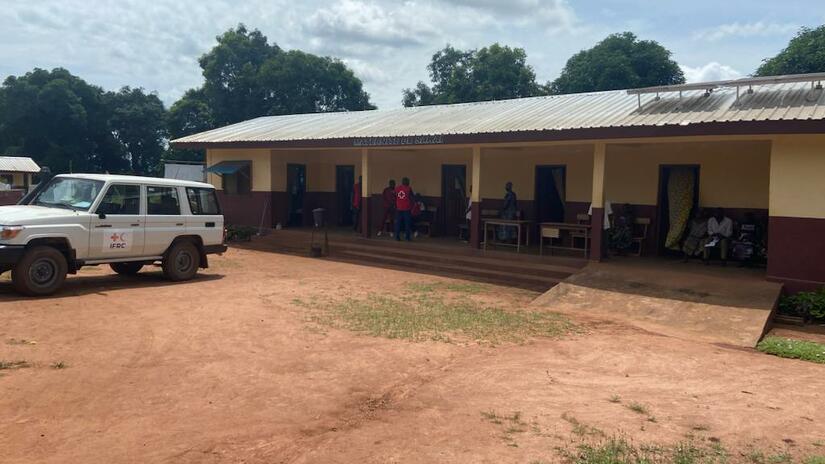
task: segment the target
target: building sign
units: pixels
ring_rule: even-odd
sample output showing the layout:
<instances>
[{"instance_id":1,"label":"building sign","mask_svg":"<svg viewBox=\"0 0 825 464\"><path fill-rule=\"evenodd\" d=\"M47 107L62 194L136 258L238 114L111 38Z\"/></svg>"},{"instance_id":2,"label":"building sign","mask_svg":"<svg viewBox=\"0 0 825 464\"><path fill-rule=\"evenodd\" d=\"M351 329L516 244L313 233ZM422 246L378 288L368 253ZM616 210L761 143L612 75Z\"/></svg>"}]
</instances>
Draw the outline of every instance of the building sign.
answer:
<instances>
[{"instance_id":1,"label":"building sign","mask_svg":"<svg viewBox=\"0 0 825 464\"><path fill-rule=\"evenodd\" d=\"M389 146L420 145L429 145L442 144L444 143L444 139L442 135L433 135L429 136L410 136L388 137L371 137L354 139L353 146L358 147Z\"/></svg>"}]
</instances>

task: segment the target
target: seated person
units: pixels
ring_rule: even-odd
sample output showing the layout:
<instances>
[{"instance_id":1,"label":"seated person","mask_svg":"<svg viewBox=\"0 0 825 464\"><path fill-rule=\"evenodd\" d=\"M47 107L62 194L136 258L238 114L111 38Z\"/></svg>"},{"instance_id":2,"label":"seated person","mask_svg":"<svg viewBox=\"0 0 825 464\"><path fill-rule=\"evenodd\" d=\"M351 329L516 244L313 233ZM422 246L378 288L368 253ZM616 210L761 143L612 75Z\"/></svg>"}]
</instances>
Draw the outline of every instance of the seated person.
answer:
<instances>
[{"instance_id":1,"label":"seated person","mask_svg":"<svg viewBox=\"0 0 825 464\"><path fill-rule=\"evenodd\" d=\"M707 236L708 230L708 220L704 211L702 208L695 208L693 215L688 227L688 233L684 241L682 248L684 255L684 261L688 262L691 257L698 256L704 251L702 247L703 239Z\"/></svg>"},{"instance_id":2,"label":"seated person","mask_svg":"<svg viewBox=\"0 0 825 464\"><path fill-rule=\"evenodd\" d=\"M708 236L703 242L703 259L707 265L710 257L711 248L719 247L721 258L724 266L727 262L729 245L733 230L733 223L731 219L726 217L722 208L717 208L708 222Z\"/></svg>"},{"instance_id":3,"label":"seated person","mask_svg":"<svg viewBox=\"0 0 825 464\"><path fill-rule=\"evenodd\" d=\"M763 254L763 242L760 225L756 218L752 212L745 213L745 219L739 226L739 232L736 239L733 240L732 253L735 259L742 261L742 266L752 265L756 265Z\"/></svg>"},{"instance_id":4,"label":"seated person","mask_svg":"<svg viewBox=\"0 0 825 464\"><path fill-rule=\"evenodd\" d=\"M620 255L624 255L632 245L633 241L633 227L635 223L635 216L633 208L630 204L625 204L618 215L614 216L614 224L613 228L609 229L608 236L610 248L614 250Z\"/></svg>"}]
</instances>

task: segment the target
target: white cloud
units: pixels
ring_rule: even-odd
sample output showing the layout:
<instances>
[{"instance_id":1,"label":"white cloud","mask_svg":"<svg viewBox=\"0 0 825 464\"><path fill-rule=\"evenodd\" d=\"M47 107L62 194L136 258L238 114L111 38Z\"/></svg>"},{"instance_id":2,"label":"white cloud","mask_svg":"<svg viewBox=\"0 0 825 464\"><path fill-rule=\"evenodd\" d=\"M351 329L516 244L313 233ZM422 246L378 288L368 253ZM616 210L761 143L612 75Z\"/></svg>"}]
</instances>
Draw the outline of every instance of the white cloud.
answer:
<instances>
[{"instance_id":1,"label":"white cloud","mask_svg":"<svg viewBox=\"0 0 825 464\"><path fill-rule=\"evenodd\" d=\"M721 64L717 62L710 62L704 65L696 67L692 67L680 64L682 70L688 83L715 81L741 78L743 74L729 66Z\"/></svg>"},{"instance_id":2,"label":"white cloud","mask_svg":"<svg viewBox=\"0 0 825 464\"><path fill-rule=\"evenodd\" d=\"M799 25L788 23L776 23L759 21L750 23L742 23L736 22L728 24L723 24L712 28L700 30L693 34L694 39L710 41L716 41L731 37L783 36L791 34L799 29Z\"/></svg>"}]
</instances>

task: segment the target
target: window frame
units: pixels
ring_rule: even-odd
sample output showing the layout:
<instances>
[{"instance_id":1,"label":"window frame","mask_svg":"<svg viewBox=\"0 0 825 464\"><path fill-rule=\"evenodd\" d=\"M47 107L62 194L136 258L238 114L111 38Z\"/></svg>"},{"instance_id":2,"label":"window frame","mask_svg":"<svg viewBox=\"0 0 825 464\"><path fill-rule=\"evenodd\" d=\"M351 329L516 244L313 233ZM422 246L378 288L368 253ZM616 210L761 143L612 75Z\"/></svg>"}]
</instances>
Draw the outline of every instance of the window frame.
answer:
<instances>
[{"instance_id":1,"label":"window frame","mask_svg":"<svg viewBox=\"0 0 825 464\"><path fill-rule=\"evenodd\" d=\"M214 216L222 214L221 206L217 196L217 189L208 187L188 187L189 186L183 188L186 196L190 214L196 216ZM202 213L203 209L200 201L201 197L197 192L204 191L211 195L214 201L217 212L213 213ZM190 191L195 194L197 210L193 207L192 199L190 196Z\"/></svg>"},{"instance_id":2,"label":"window frame","mask_svg":"<svg viewBox=\"0 0 825 464\"><path fill-rule=\"evenodd\" d=\"M146 211L145 216L163 216L167 217L174 216L183 216L183 204L178 186L149 185L145 185L144 188L145 193ZM148 190L153 189L168 189L174 191L177 201L178 212L175 214L170 214L152 213L150 210L151 205L150 198L150 191Z\"/></svg>"}]
</instances>

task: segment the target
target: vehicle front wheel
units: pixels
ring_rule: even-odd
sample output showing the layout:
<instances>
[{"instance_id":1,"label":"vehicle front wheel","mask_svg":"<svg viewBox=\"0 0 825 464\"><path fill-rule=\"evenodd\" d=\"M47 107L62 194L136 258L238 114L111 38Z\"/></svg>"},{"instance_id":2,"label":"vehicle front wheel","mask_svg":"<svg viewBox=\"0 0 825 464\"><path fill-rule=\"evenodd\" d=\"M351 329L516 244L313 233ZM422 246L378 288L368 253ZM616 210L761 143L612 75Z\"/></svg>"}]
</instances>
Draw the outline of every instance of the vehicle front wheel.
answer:
<instances>
[{"instance_id":1,"label":"vehicle front wheel","mask_svg":"<svg viewBox=\"0 0 825 464\"><path fill-rule=\"evenodd\" d=\"M112 270L118 274L123 275L135 275L143 268L143 263L139 262L122 262L118 263L111 263L110 266Z\"/></svg>"},{"instance_id":2,"label":"vehicle front wheel","mask_svg":"<svg viewBox=\"0 0 825 464\"><path fill-rule=\"evenodd\" d=\"M163 261L162 266L164 274L169 280L176 281L182 281L189 280L195 276L200 265L200 254L196 246L192 243L188 241L181 241L172 245Z\"/></svg>"},{"instance_id":3,"label":"vehicle front wheel","mask_svg":"<svg viewBox=\"0 0 825 464\"><path fill-rule=\"evenodd\" d=\"M54 248L47 246L36 246L27 251L16 265L12 271L12 281L15 288L20 293L31 296L43 296L52 294L60 288L65 280L68 269L66 258L61 252Z\"/></svg>"}]
</instances>

